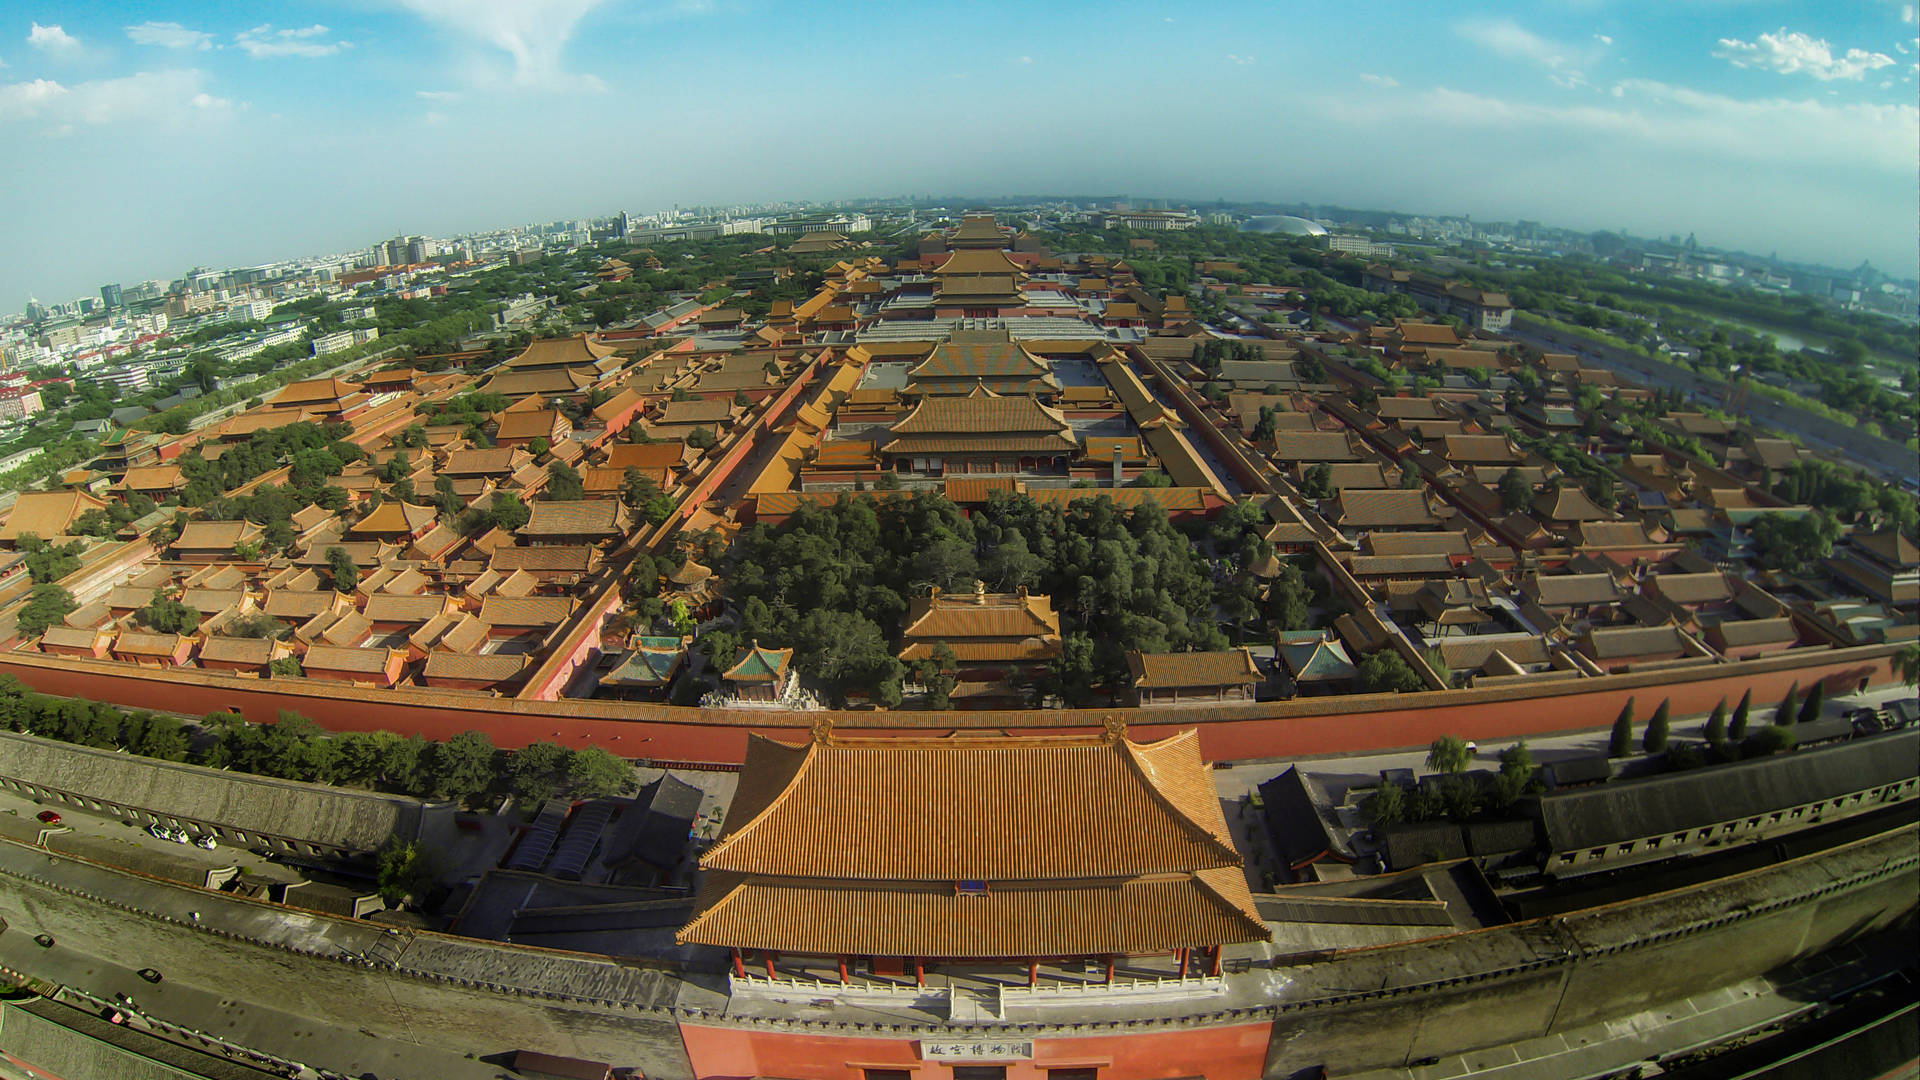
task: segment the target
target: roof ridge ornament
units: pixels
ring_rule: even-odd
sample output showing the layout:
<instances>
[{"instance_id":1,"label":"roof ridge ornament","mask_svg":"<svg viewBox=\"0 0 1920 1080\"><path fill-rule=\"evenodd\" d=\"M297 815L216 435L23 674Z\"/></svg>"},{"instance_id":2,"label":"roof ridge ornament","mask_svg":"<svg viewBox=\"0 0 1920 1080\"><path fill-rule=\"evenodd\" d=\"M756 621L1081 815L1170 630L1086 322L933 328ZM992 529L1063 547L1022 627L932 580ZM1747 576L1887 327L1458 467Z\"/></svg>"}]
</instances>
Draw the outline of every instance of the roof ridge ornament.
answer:
<instances>
[{"instance_id":1,"label":"roof ridge ornament","mask_svg":"<svg viewBox=\"0 0 1920 1080\"><path fill-rule=\"evenodd\" d=\"M812 741L820 745L833 745L833 721L828 717L822 716L815 719L811 728Z\"/></svg>"},{"instance_id":2,"label":"roof ridge ornament","mask_svg":"<svg viewBox=\"0 0 1920 1080\"><path fill-rule=\"evenodd\" d=\"M1125 720L1113 714L1108 714L1103 718L1104 734L1104 740L1110 742L1125 741L1127 733L1127 726Z\"/></svg>"}]
</instances>

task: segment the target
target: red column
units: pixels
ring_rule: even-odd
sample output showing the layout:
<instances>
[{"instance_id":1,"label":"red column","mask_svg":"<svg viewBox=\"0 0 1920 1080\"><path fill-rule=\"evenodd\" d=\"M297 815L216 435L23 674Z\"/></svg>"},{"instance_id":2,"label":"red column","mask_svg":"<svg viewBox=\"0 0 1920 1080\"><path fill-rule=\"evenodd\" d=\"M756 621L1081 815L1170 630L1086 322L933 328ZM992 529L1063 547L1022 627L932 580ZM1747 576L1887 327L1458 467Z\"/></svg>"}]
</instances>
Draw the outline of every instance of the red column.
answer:
<instances>
[{"instance_id":1,"label":"red column","mask_svg":"<svg viewBox=\"0 0 1920 1080\"><path fill-rule=\"evenodd\" d=\"M1109 956L1107 960L1106 969L1106 982L1111 984L1114 980L1115 968L1115 962L1113 957Z\"/></svg>"},{"instance_id":2,"label":"red column","mask_svg":"<svg viewBox=\"0 0 1920 1080\"><path fill-rule=\"evenodd\" d=\"M914 959L914 967L917 986L924 987L925 983L924 978L924 967L922 958L916 956Z\"/></svg>"},{"instance_id":3,"label":"red column","mask_svg":"<svg viewBox=\"0 0 1920 1080\"><path fill-rule=\"evenodd\" d=\"M776 978L775 974L773 954L771 951L763 953L768 979Z\"/></svg>"},{"instance_id":4,"label":"red column","mask_svg":"<svg viewBox=\"0 0 1920 1080\"><path fill-rule=\"evenodd\" d=\"M1029 960L1029 987L1037 985L1037 960Z\"/></svg>"},{"instance_id":5,"label":"red column","mask_svg":"<svg viewBox=\"0 0 1920 1080\"><path fill-rule=\"evenodd\" d=\"M743 958L740 950L737 947L732 950L732 957L735 975L744 979L745 975Z\"/></svg>"},{"instance_id":6,"label":"red column","mask_svg":"<svg viewBox=\"0 0 1920 1080\"><path fill-rule=\"evenodd\" d=\"M1220 976L1222 971L1222 962L1223 946L1215 946L1212 951L1212 956L1210 968L1210 974L1216 977Z\"/></svg>"}]
</instances>

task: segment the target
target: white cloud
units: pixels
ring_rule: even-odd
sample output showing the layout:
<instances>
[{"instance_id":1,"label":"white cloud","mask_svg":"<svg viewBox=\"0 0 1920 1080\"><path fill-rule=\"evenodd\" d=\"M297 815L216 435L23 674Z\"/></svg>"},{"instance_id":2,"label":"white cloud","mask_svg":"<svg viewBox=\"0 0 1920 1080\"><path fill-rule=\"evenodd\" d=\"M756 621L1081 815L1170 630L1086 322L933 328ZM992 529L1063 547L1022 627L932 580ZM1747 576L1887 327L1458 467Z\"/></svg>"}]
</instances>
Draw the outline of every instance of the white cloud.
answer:
<instances>
[{"instance_id":1,"label":"white cloud","mask_svg":"<svg viewBox=\"0 0 1920 1080\"><path fill-rule=\"evenodd\" d=\"M1712 55L1727 60L1736 66L1785 74L1804 73L1822 81L1841 79L1859 80L1868 72L1895 63L1888 55L1855 48L1835 57L1829 42L1783 28L1775 34L1761 34L1753 43L1724 37Z\"/></svg>"},{"instance_id":2,"label":"white cloud","mask_svg":"<svg viewBox=\"0 0 1920 1080\"><path fill-rule=\"evenodd\" d=\"M1022 55L1014 58L1014 62L1025 65L1029 65L1034 62L1032 55Z\"/></svg>"},{"instance_id":3,"label":"white cloud","mask_svg":"<svg viewBox=\"0 0 1920 1080\"><path fill-rule=\"evenodd\" d=\"M322 40L331 32L327 27L317 24L309 27L274 30L270 24L263 24L236 35L235 44L256 59L287 57L316 58L332 55L352 46L350 42Z\"/></svg>"},{"instance_id":4,"label":"white cloud","mask_svg":"<svg viewBox=\"0 0 1920 1080\"><path fill-rule=\"evenodd\" d=\"M1911 177L1913 160L1920 155L1920 107L1785 99L1742 100L1647 80L1625 80L1608 90L1617 104L1555 105L1513 101L1443 88L1401 97L1384 106L1356 103L1344 109L1355 119L1417 118L1463 128L1561 133L1574 132L1598 145L1656 148L1664 152L1822 169L1869 169Z\"/></svg>"},{"instance_id":5,"label":"white cloud","mask_svg":"<svg viewBox=\"0 0 1920 1080\"><path fill-rule=\"evenodd\" d=\"M1901 19L1904 24L1916 24L1916 6L1913 4L1907 4L1902 7Z\"/></svg>"},{"instance_id":6,"label":"white cloud","mask_svg":"<svg viewBox=\"0 0 1920 1080\"><path fill-rule=\"evenodd\" d=\"M78 52L82 46L79 39L67 33L58 25L45 26L34 22L26 40L30 46L48 53L58 55L68 55Z\"/></svg>"},{"instance_id":7,"label":"white cloud","mask_svg":"<svg viewBox=\"0 0 1920 1080\"><path fill-rule=\"evenodd\" d=\"M1244 56L1230 53L1226 55L1226 59L1231 63L1241 66L1246 66L1255 63L1255 58L1251 56Z\"/></svg>"},{"instance_id":8,"label":"white cloud","mask_svg":"<svg viewBox=\"0 0 1920 1080\"><path fill-rule=\"evenodd\" d=\"M1587 84L1581 65L1599 54L1588 45L1577 50L1533 33L1510 19L1469 19L1455 25L1456 34L1502 57L1527 62L1547 70L1551 81L1565 89Z\"/></svg>"},{"instance_id":9,"label":"white cloud","mask_svg":"<svg viewBox=\"0 0 1920 1080\"><path fill-rule=\"evenodd\" d=\"M1454 29L1460 36L1502 56L1529 61L1544 67L1557 67L1565 62L1565 50L1559 45L1531 32L1510 19L1476 19L1459 23Z\"/></svg>"},{"instance_id":10,"label":"white cloud","mask_svg":"<svg viewBox=\"0 0 1920 1080\"><path fill-rule=\"evenodd\" d=\"M1613 37L1603 34L1595 34L1594 39L1604 45L1609 46L1613 44Z\"/></svg>"},{"instance_id":11,"label":"white cloud","mask_svg":"<svg viewBox=\"0 0 1920 1080\"><path fill-rule=\"evenodd\" d=\"M403 7L477 45L504 52L511 59L512 70L503 74L484 62L473 67L475 82L548 90L604 90L599 78L570 71L564 59L565 49L580 21L605 0L398 0ZM682 5L682 10L690 14L705 10L704 6Z\"/></svg>"},{"instance_id":12,"label":"white cloud","mask_svg":"<svg viewBox=\"0 0 1920 1080\"><path fill-rule=\"evenodd\" d=\"M0 123L31 116L70 92L56 80L36 79L29 82L0 85Z\"/></svg>"},{"instance_id":13,"label":"white cloud","mask_svg":"<svg viewBox=\"0 0 1920 1080\"><path fill-rule=\"evenodd\" d=\"M1372 85L1388 88L1398 87L1400 84L1398 80L1389 75L1366 73L1362 73L1358 76L1362 81Z\"/></svg>"},{"instance_id":14,"label":"white cloud","mask_svg":"<svg viewBox=\"0 0 1920 1080\"><path fill-rule=\"evenodd\" d=\"M80 82L69 86L47 79L0 85L0 129L15 124L36 125L41 134L65 135L83 127L100 127L133 123L161 129L176 128L195 116L225 112L233 106L230 100L213 96L203 88L204 75L200 71L188 69L138 73L120 78Z\"/></svg>"},{"instance_id":15,"label":"white cloud","mask_svg":"<svg viewBox=\"0 0 1920 1080\"><path fill-rule=\"evenodd\" d=\"M427 90L416 90L416 96L422 99L430 101L443 102L458 100L459 94L451 91Z\"/></svg>"},{"instance_id":16,"label":"white cloud","mask_svg":"<svg viewBox=\"0 0 1920 1080\"><path fill-rule=\"evenodd\" d=\"M187 28L176 22L149 22L124 28L128 36L135 44L175 49L207 50L211 48L213 34Z\"/></svg>"}]
</instances>

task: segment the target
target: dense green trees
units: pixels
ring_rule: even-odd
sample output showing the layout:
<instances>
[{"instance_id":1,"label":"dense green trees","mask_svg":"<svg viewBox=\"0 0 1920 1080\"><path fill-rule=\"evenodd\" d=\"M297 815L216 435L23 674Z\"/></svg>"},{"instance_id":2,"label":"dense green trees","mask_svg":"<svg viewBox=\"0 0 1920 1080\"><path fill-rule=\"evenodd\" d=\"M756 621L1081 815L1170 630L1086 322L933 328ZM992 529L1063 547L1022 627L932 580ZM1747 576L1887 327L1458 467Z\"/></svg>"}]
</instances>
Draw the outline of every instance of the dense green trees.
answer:
<instances>
[{"instance_id":1,"label":"dense green trees","mask_svg":"<svg viewBox=\"0 0 1920 1080\"><path fill-rule=\"evenodd\" d=\"M585 497L585 490L583 478L573 466L563 461L554 461L548 467L548 482L542 494L544 498L556 502L579 501Z\"/></svg>"},{"instance_id":2,"label":"dense green trees","mask_svg":"<svg viewBox=\"0 0 1920 1080\"><path fill-rule=\"evenodd\" d=\"M359 581L359 569L350 553L340 546L330 546L323 553L326 560L326 569L332 589L341 593L352 593Z\"/></svg>"},{"instance_id":3,"label":"dense green trees","mask_svg":"<svg viewBox=\"0 0 1920 1080\"><path fill-rule=\"evenodd\" d=\"M243 441L227 447L216 460L208 461L193 450L178 459L184 481L180 500L187 506L205 506L232 489L287 464L291 483L308 497L293 497L303 506L326 478L337 475L345 465L365 458L365 451L347 440L352 430L347 424L300 422L254 433Z\"/></svg>"},{"instance_id":4,"label":"dense green trees","mask_svg":"<svg viewBox=\"0 0 1920 1080\"><path fill-rule=\"evenodd\" d=\"M1029 590L1050 596L1061 617L1069 655L1056 665L1051 685L1035 689L1076 698L1125 674L1124 652L1223 648L1227 641L1215 622L1213 582L1190 537L1179 532L1156 506L1125 512L1103 497L1076 501L1063 512L1021 495L998 493L970 519L941 495L846 500L823 507L804 507L777 527L750 527L737 539L729 589L739 611L742 635L775 646L795 645L800 671L829 684L829 693L856 692L862 679L874 680L883 697L897 691L898 671L888 663L911 598L931 590L966 591L979 579L996 591Z\"/></svg>"},{"instance_id":5,"label":"dense green trees","mask_svg":"<svg viewBox=\"0 0 1920 1080\"><path fill-rule=\"evenodd\" d=\"M1417 672L1399 653L1390 648L1383 648L1362 658L1357 670L1357 681L1360 689L1367 693L1415 693L1426 689L1426 685Z\"/></svg>"},{"instance_id":6,"label":"dense green trees","mask_svg":"<svg viewBox=\"0 0 1920 1080\"><path fill-rule=\"evenodd\" d=\"M623 503L635 511L650 524L658 524L671 515L674 505L673 499L663 493L657 482L636 467L630 466L623 471L620 495Z\"/></svg>"},{"instance_id":7,"label":"dense green trees","mask_svg":"<svg viewBox=\"0 0 1920 1080\"><path fill-rule=\"evenodd\" d=\"M105 509L89 509L76 518L72 528L73 534L101 538L109 537L128 524L153 512L157 505L151 497L137 492L129 492L121 500L110 503Z\"/></svg>"},{"instance_id":8,"label":"dense green trees","mask_svg":"<svg viewBox=\"0 0 1920 1080\"><path fill-rule=\"evenodd\" d=\"M1332 465L1325 463L1311 465L1304 471L1299 489L1302 495L1309 499L1320 500L1331 498L1334 493L1332 481Z\"/></svg>"},{"instance_id":9,"label":"dense green trees","mask_svg":"<svg viewBox=\"0 0 1920 1080\"><path fill-rule=\"evenodd\" d=\"M186 633L196 628L200 622L199 612L178 599L167 596L162 590L156 588L149 603L137 612L136 616L142 624L159 633L170 634Z\"/></svg>"},{"instance_id":10,"label":"dense green trees","mask_svg":"<svg viewBox=\"0 0 1920 1080\"><path fill-rule=\"evenodd\" d=\"M52 544L33 534L23 534L16 542L16 546L23 554L30 578L36 585L53 584L80 568L80 553L86 548L83 542L75 541L59 545Z\"/></svg>"},{"instance_id":11,"label":"dense green trees","mask_svg":"<svg viewBox=\"0 0 1920 1080\"><path fill-rule=\"evenodd\" d=\"M1503 512L1509 514L1525 513L1529 509L1533 495L1532 485L1514 468L1510 468L1500 477L1498 490Z\"/></svg>"},{"instance_id":12,"label":"dense green trees","mask_svg":"<svg viewBox=\"0 0 1920 1080\"><path fill-rule=\"evenodd\" d=\"M38 584L33 587L16 618L16 630L24 638L36 637L49 627L60 622L78 606L68 589L55 584Z\"/></svg>"},{"instance_id":13,"label":"dense green trees","mask_svg":"<svg viewBox=\"0 0 1920 1080\"><path fill-rule=\"evenodd\" d=\"M469 533L481 532L495 528L511 533L525 525L530 518L530 510L516 493L497 491L492 496L490 506L484 511L474 510L462 518L462 530Z\"/></svg>"},{"instance_id":14,"label":"dense green trees","mask_svg":"<svg viewBox=\"0 0 1920 1080\"><path fill-rule=\"evenodd\" d=\"M418 842L402 840L395 836L376 854L376 890L381 899L390 906L399 906L411 897L416 899L432 887L435 877L434 863L428 850Z\"/></svg>"},{"instance_id":15,"label":"dense green trees","mask_svg":"<svg viewBox=\"0 0 1920 1080\"><path fill-rule=\"evenodd\" d=\"M1802 571L1831 554L1833 541L1839 536L1839 526L1836 520L1819 509L1806 514L1763 513L1752 521L1751 531L1756 553L1766 568L1790 571Z\"/></svg>"}]
</instances>

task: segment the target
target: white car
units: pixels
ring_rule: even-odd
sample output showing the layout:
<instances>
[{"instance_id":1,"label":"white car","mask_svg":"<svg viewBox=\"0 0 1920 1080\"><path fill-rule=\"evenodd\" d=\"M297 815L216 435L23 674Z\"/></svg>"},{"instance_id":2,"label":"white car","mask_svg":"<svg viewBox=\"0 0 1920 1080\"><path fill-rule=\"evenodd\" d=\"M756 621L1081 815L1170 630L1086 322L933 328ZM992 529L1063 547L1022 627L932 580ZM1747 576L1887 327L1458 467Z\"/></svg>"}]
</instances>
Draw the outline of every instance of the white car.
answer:
<instances>
[{"instance_id":1,"label":"white car","mask_svg":"<svg viewBox=\"0 0 1920 1080\"><path fill-rule=\"evenodd\" d=\"M170 831L166 827L156 824L149 827L148 832L153 836L160 839L171 840L172 838Z\"/></svg>"},{"instance_id":2,"label":"white car","mask_svg":"<svg viewBox=\"0 0 1920 1080\"><path fill-rule=\"evenodd\" d=\"M208 850L215 850L218 846L217 840L212 835L200 835L193 840L194 844L199 847Z\"/></svg>"}]
</instances>

